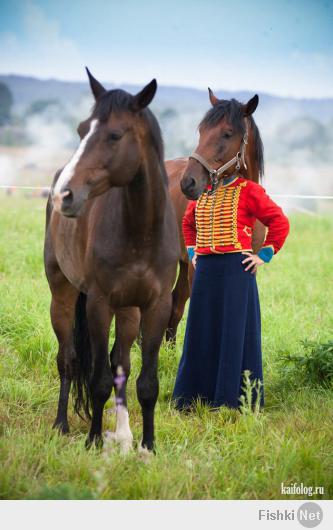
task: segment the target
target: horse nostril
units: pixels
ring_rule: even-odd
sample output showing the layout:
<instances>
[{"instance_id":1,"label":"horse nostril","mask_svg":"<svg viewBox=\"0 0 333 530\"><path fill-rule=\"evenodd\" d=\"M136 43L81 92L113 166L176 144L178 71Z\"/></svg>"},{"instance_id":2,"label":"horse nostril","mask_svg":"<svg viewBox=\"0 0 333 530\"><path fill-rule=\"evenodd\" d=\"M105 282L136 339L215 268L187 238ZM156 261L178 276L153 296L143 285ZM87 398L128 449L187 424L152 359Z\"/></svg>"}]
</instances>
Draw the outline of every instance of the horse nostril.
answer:
<instances>
[{"instance_id":1,"label":"horse nostril","mask_svg":"<svg viewBox=\"0 0 333 530\"><path fill-rule=\"evenodd\" d=\"M190 177L189 180L188 188L190 189L194 187L196 183L194 178L192 177Z\"/></svg>"},{"instance_id":2,"label":"horse nostril","mask_svg":"<svg viewBox=\"0 0 333 530\"><path fill-rule=\"evenodd\" d=\"M73 194L71 190L67 189L65 189L62 194L62 202L64 207L69 207L73 202Z\"/></svg>"},{"instance_id":3,"label":"horse nostril","mask_svg":"<svg viewBox=\"0 0 333 530\"><path fill-rule=\"evenodd\" d=\"M184 191L189 191L193 189L195 187L196 183L194 178L190 176L188 176L186 180L186 182L184 182L182 187Z\"/></svg>"}]
</instances>

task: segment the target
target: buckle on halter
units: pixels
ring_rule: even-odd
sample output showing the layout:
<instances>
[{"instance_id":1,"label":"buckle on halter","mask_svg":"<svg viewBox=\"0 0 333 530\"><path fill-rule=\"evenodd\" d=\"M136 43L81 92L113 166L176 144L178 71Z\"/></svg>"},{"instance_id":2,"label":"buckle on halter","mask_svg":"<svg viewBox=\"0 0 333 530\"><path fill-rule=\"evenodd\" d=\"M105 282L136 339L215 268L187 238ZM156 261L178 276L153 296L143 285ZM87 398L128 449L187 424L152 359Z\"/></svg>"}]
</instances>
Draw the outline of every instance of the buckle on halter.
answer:
<instances>
[{"instance_id":1,"label":"buckle on halter","mask_svg":"<svg viewBox=\"0 0 333 530\"><path fill-rule=\"evenodd\" d=\"M209 171L209 175L211 183L211 190L208 190L207 194L209 195L213 193L214 192L219 180L217 175L218 171L214 169L212 169Z\"/></svg>"},{"instance_id":2,"label":"buckle on halter","mask_svg":"<svg viewBox=\"0 0 333 530\"><path fill-rule=\"evenodd\" d=\"M236 167L235 165L236 170L239 170L241 166L242 154L240 151L238 153L237 151L236 158L237 162L236 163Z\"/></svg>"},{"instance_id":3,"label":"buckle on halter","mask_svg":"<svg viewBox=\"0 0 333 530\"><path fill-rule=\"evenodd\" d=\"M213 186L217 184L218 182L217 170L211 170L210 173L210 179L212 183Z\"/></svg>"}]
</instances>

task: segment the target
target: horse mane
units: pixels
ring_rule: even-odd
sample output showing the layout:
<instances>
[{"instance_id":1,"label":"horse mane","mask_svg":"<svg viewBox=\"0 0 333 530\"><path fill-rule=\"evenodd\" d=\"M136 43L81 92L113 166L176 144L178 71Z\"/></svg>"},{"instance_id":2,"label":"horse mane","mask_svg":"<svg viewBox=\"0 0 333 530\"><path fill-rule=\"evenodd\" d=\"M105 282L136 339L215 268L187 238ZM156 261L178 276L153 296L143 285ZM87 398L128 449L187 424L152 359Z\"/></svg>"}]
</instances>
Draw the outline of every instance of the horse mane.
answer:
<instances>
[{"instance_id":1,"label":"horse mane","mask_svg":"<svg viewBox=\"0 0 333 530\"><path fill-rule=\"evenodd\" d=\"M133 96L124 90L118 89L113 89L106 92L99 97L92 110L93 117L98 119L102 123L107 121L112 112L117 113L124 111L133 112ZM149 133L152 144L157 154L160 164L165 182L168 182L167 176L164 170L164 146L160 126L155 116L148 107L147 107L137 112L143 119Z\"/></svg>"},{"instance_id":2,"label":"horse mane","mask_svg":"<svg viewBox=\"0 0 333 530\"><path fill-rule=\"evenodd\" d=\"M243 136L245 131L243 108L242 104L235 99L229 100L221 100L208 111L198 126L210 128L215 126L224 119L228 121L235 131ZM248 116L250 127L253 133L255 160L258 165L259 171L259 178L262 179L264 172L264 150L262 141L259 130L252 116Z\"/></svg>"}]
</instances>

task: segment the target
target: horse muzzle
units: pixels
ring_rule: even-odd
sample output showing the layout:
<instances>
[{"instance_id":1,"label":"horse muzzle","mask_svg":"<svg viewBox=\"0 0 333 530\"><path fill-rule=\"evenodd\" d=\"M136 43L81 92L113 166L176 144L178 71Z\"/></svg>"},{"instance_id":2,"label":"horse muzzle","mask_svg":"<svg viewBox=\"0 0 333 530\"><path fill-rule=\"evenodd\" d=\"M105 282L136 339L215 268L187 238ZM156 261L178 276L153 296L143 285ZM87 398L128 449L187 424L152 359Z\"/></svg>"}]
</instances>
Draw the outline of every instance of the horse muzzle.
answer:
<instances>
[{"instance_id":1,"label":"horse muzzle","mask_svg":"<svg viewBox=\"0 0 333 530\"><path fill-rule=\"evenodd\" d=\"M65 188L65 189L55 194L52 194L52 198L54 210L63 215L67 217L75 218L79 216L82 212L85 204L88 197L89 192L85 189L78 191L74 191L69 188Z\"/></svg>"},{"instance_id":2,"label":"horse muzzle","mask_svg":"<svg viewBox=\"0 0 333 530\"><path fill-rule=\"evenodd\" d=\"M195 178L191 175L187 175L182 178L182 179L180 183L180 186L183 193L187 199L192 200L196 200L201 194L203 190L201 188L204 186L198 186L198 185Z\"/></svg>"}]
</instances>

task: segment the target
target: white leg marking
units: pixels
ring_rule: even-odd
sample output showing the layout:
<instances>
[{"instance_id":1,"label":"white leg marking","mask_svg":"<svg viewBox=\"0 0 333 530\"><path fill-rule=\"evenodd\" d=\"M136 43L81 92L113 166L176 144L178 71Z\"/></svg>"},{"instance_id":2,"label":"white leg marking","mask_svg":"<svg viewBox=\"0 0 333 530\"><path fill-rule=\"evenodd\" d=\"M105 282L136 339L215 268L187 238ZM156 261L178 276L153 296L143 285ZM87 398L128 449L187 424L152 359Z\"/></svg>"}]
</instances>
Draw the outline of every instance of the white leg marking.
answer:
<instances>
[{"instance_id":1,"label":"white leg marking","mask_svg":"<svg viewBox=\"0 0 333 530\"><path fill-rule=\"evenodd\" d=\"M113 441L117 442L120 446L121 452L125 454L129 452L132 448L133 441L133 437L132 433L130 429L129 420L129 416L127 408L123 404L123 399L118 397L119 401L116 407L117 418L116 429L115 433L108 431L105 434L105 438L108 444ZM124 384L126 384L126 377L122 366L117 366L117 374L114 380L117 390L116 395L120 396L119 393Z\"/></svg>"},{"instance_id":2,"label":"white leg marking","mask_svg":"<svg viewBox=\"0 0 333 530\"><path fill-rule=\"evenodd\" d=\"M116 439L120 444L122 453L126 453L132 448L133 440L133 436L130 427L129 420L129 416L127 408L123 405L117 405L117 422L115 435Z\"/></svg>"},{"instance_id":3,"label":"white leg marking","mask_svg":"<svg viewBox=\"0 0 333 530\"><path fill-rule=\"evenodd\" d=\"M132 449L133 441L133 437L132 433L130 429L129 420L129 416L127 408L123 405L117 405L117 418L116 431L114 432L107 431L105 434L105 440L110 447L111 442L116 442L120 445L120 449L123 454L127 453Z\"/></svg>"},{"instance_id":4,"label":"white leg marking","mask_svg":"<svg viewBox=\"0 0 333 530\"><path fill-rule=\"evenodd\" d=\"M89 130L85 137L82 140L77 150L74 154L71 159L66 165L59 176L54 188L53 193L53 197L56 197L68 183L74 174L75 168L85 150L87 143L89 139L93 134L96 130L99 120L95 119L91 121Z\"/></svg>"}]
</instances>

